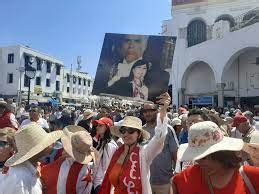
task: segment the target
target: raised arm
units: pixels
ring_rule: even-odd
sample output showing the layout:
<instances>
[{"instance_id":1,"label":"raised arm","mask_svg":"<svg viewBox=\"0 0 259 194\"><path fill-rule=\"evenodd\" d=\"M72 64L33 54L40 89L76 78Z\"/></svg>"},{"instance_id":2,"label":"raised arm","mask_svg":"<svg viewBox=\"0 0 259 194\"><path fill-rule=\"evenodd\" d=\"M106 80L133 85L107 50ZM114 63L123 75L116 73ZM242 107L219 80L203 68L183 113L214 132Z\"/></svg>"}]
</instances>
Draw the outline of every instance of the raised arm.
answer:
<instances>
[{"instance_id":1,"label":"raised arm","mask_svg":"<svg viewBox=\"0 0 259 194\"><path fill-rule=\"evenodd\" d=\"M168 126L167 109L169 105L171 100L169 95L168 93L164 93L158 97L159 101L158 99L157 103L161 104L159 114L158 112L157 119L157 124L155 128L155 134L154 136L146 146L144 149L145 149L146 162L147 161L150 165L152 161L162 150L164 145L164 143L168 130Z\"/></svg>"}]
</instances>

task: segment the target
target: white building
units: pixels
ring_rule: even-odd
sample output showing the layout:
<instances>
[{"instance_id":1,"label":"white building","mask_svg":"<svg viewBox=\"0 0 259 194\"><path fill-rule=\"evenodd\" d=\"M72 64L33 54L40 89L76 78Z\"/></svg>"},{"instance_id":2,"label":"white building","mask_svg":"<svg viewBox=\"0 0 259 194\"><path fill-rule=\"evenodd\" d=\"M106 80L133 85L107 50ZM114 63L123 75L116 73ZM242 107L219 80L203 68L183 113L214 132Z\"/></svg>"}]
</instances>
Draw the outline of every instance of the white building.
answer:
<instances>
[{"instance_id":1,"label":"white building","mask_svg":"<svg viewBox=\"0 0 259 194\"><path fill-rule=\"evenodd\" d=\"M32 65L36 70L36 74L34 79L31 79L31 94L30 96L31 102L47 102L52 97L56 97L60 99L61 95L63 76L63 71L64 67L63 62L53 57L28 47L20 45L14 46L0 47L0 69L1 67L0 76L0 95L3 97L18 97L20 91L21 91L23 99L27 99L29 81L24 72L25 65L30 58L30 57L34 57L35 59Z\"/></svg>"},{"instance_id":2,"label":"white building","mask_svg":"<svg viewBox=\"0 0 259 194\"><path fill-rule=\"evenodd\" d=\"M177 39L172 68L172 73L173 97L175 104L179 105L184 104L212 104L222 106L241 103L243 105L251 105L258 104L259 100L259 8L259 0L199 0L193 0L194 4L189 0L173 0L172 13L172 19L163 22L163 35L177 36Z\"/></svg>"},{"instance_id":3,"label":"white building","mask_svg":"<svg viewBox=\"0 0 259 194\"><path fill-rule=\"evenodd\" d=\"M89 104L90 100L89 96L91 95L94 80L90 76L88 73L65 69L64 72L63 88L62 93L63 101L63 105L72 104L80 105L85 104Z\"/></svg>"}]
</instances>

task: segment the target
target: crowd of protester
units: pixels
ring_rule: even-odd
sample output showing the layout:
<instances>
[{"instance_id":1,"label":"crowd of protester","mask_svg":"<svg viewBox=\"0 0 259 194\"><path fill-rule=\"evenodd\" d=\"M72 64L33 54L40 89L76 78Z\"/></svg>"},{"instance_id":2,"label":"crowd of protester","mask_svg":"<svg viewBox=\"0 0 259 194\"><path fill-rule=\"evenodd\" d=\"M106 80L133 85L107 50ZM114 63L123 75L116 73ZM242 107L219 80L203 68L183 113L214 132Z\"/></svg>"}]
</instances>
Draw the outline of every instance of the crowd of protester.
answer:
<instances>
[{"instance_id":1,"label":"crowd of protester","mask_svg":"<svg viewBox=\"0 0 259 194\"><path fill-rule=\"evenodd\" d=\"M132 105L122 106L118 105L72 109L68 107L27 106L23 103L18 107L10 100L0 99L0 194L100 194L106 194L110 193L119 194L177 194L252 194L259 193L259 123L256 110L252 111L234 108L219 108L205 107L188 109L188 106L182 106L178 109L169 106L171 100L169 94L165 93L158 97L156 103L146 102L140 106Z\"/></svg>"}]
</instances>

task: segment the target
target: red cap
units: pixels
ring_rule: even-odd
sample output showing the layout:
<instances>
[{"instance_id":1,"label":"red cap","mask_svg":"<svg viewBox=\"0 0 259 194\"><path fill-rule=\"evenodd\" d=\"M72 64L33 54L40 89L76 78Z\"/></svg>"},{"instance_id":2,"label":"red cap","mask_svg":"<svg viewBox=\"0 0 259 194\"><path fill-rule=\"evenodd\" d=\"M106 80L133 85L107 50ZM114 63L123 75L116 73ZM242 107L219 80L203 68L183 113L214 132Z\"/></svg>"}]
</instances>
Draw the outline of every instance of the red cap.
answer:
<instances>
[{"instance_id":1,"label":"red cap","mask_svg":"<svg viewBox=\"0 0 259 194\"><path fill-rule=\"evenodd\" d=\"M102 125L106 125L109 129L112 125L113 127L113 122L110 118L104 117L101 118L101 119L93 121L92 124L95 125L101 124Z\"/></svg>"},{"instance_id":2,"label":"red cap","mask_svg":"<svg viewBox=\"0 0 259 194\"><path fill-rule=\"evenodd\" d=\"M245 116L241 115L236 115L233 120L232 128L233 127L237 127L238 125L242 123L247 122L247 118Z\"/></svg>"}]
</instances>

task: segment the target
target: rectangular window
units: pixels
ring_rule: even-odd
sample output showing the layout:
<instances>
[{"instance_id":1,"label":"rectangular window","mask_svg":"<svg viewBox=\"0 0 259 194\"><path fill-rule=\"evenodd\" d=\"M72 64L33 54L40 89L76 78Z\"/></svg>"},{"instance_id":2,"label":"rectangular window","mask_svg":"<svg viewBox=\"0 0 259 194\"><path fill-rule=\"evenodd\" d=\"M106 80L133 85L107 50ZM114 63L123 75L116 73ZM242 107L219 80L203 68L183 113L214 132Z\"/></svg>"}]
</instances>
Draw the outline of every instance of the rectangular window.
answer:
<instances>
[{"instance_id":1,"label":"rectangular window","mask_svg":"<svg viewBox=\"0 0 259 194\"><path fill-rule=\"evenodd\" d=\"M42 61L42 60L38 58L36 58L37 67L37 71L41 71L42 67L41 69Z\"/></svg>"},{"instance_id":2,"label":"rectangular window","mask_svg":"<svg viewBox=\"0 0 259 194\"><path fill-rule=\"evenodd\" d=\"M83 80L83 85L86 86L86 79Z\"/></svg>"},{"instance_id":3,"label":"rectangular window","mask_svg":"<svg viewBox=\"0 0 259 194\"><path fill-rule=\"evenodd\" d=\"M47 65L46 70L47 73L51 73L51 62L47 61L46 64Z\"/></svg>"},{"instance_id":4,"label":"rectangular window","mask_svg":"<svg viewBox=\"0 0 259 194\"><path fill-rule=\"evenodd\" d=\"M60 81L56 81L56 91L60 91Z\"/></svg>"},{"instance_id":5,"label":"rectangular window","mask_svg":"<svg viewBox=\"0 0 259 194\"><path fill-rule=\"evenodd\" d=\"M78 78L79 85L81 85L81 78Z\"/></svg>"},{"instance_id":6,"label":"rectangular window","mask_svg":"<svg viewBox=\"0 0 259 194\"><path fill-rule=\"evenodd\" d=\"M61 67L59 64L56 64L56 75L60 75Z\"/></svg>"},{"instance_id":7,"label":"rectangular window","mask_svg":"<svg viewBox=\"0 0 259 194\"><path fill-rule=\"evenodd\" d=\"M73 88L73 94L75 94L75 88Z\"/></svg>"},{"instance_id":8,"label":"rectangular window","mask_svg":"<svg viewBox=\"0 0 259 194\"><path fill-rule=\"evenodd\" d=\"M89 81L88 79L88 87L90 87L91 83L90 79Z\"/></svg>"},{"instance_id":9,"label":"rectangular window","mask_svg":"<svg viewBox=\"0 0 259 194\"><path fill-rule=\"evenodd\" d=\"M8 73L7 80L8 85L9 84L13 83L13 74L12 73Z\"/></svg>"},{"instance_id":10,"label":"rectangular window","mask_svg":"<svg viewBox=\"0 0 259 194\"><path fill-rule=\"evenodd\" d=\"M68 86L67 88L67 93L71 92L70 91L70 88Z\"/></svg>"},{"instance_id":11,"label":"rectangular window","mask_svg":"<svg viewBox=\"0 0 259 194\"><path fill-rule=\"evenodd\" d=\"M81 89L78 89L78 93L80 96L81 92Z\"/></svg>"},{"instance_id":12,"label":"rectangular window","mask_svg":"<svg viewBox=\"0 0 259 194\"><path fill-rule=\"evenodd\" d=\"M86 90L84 88L83 93L84 96L86 94Z\"/></svg>"},{"instance_id":13,"label":"rectangular window","mask_svg":"<svg viewBox=\"0 0 259 194\"><path fill-rule=\"evenodd\" d=\"M24 87L28 87L30 82L29 78L25 75L24 76Z\"/></svg>"},{"instance_id":14,"label":"rectangular window","mask_svg":"<svg viewBox=\"0 0 259 194\"><path fill-rule=\"evenodd\" d=\"M50 79L46 79L46 87L50 87Z\"/></svg>"},{"instance_id":15,"label":"rectangular window","mask_svg":"<svg viewBox=\"0 0 259 194\"><path fill-rule=\"evenodd\" d=\"M24 59L25 65L29 65L29 57L30 59L29 55L24 55Z\"/></svg>"},{"instance_id":16,"label":"rectangular window","mask_svg":"<svg viewBox=\"0 0 259 194\"><path fill-rule=\"evenodd\" d=\"M73 76L73 84L76 84L77 79L76 76Z\"/></svg>"},{"instance_id":17,"label":"rectangular window","mask_svg":"<svg viewBox=\"0 0 259 194\"><path fill-rule=\"evenodd\" d=\"M41 84L41 77L36 77L36 85L40 86Z\"/></svg>"},{"instance_id":18,"label":"rectangular window","mask_svg":"<svg viewBox=\"0 0 259 194\"><path fill-rule=\"evenodd\" d=\"M67 74L67 81L69 84L70 80L70 76L71 75Z\"/></svg>"},{"instance_id":19,"label":"rectangular window","mask_svg":"<svg viewBox=\"0 0 259 194\"><path fill-rule=\"evenodd\" d=\"M8 63L14 63L14 53L10 53L9 55L8 53Z\"/></svg>"}]
</instances>

